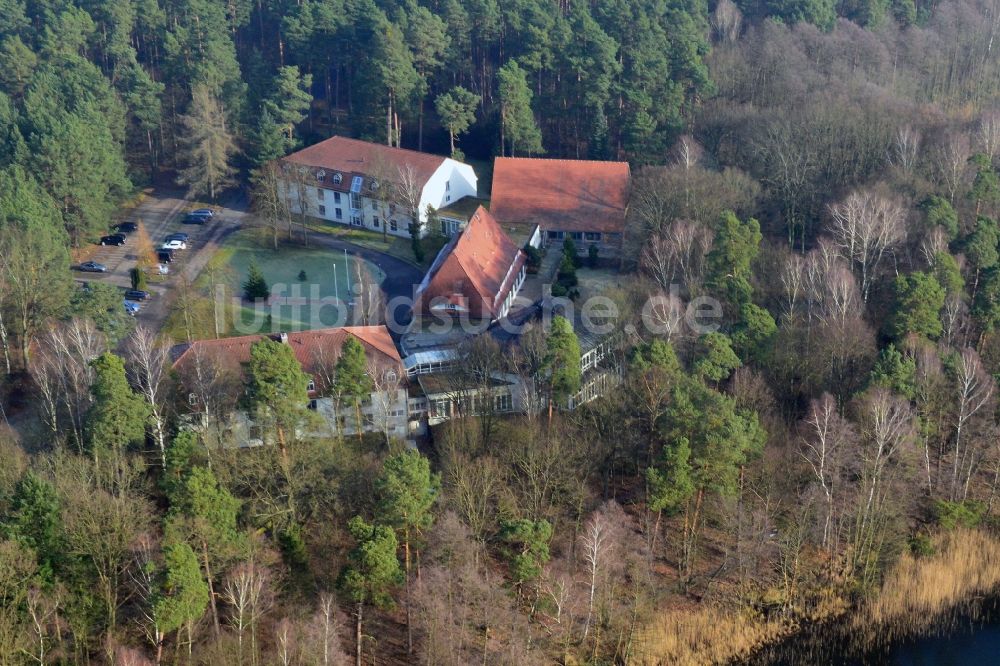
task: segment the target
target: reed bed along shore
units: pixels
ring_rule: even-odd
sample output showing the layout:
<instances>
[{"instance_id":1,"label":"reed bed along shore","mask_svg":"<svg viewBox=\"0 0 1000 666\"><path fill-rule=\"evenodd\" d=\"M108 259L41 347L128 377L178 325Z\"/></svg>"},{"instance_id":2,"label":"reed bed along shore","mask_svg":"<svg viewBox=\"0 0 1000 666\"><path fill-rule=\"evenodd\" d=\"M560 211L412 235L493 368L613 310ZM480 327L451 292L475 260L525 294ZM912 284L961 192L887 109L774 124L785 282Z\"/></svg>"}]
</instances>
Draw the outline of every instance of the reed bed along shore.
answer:
<instances>
[{"instance_id":1,"label":"reed bed along shore","mask_svg":"<svg viewBox=\"0 0 1000 666\"><path fill-rule=\"evenodd\" d=\"M823 623L809 625L799 634L795 634L797 623L793 620L774 620L712 607L669 611L661 614L645 629L634 662L646 666L666 664L690 665L742 663L748 660L756 664L781 663L811 663L850 656L858 657L884 651L898 642L931 634L948 633L951 629L976 617L984 599L993 597L1000 588L1000 539L983 530L954 530L934 537L934 554L917 557L906 552L887 574L878 591L846 610L839 618Z\"/></svg>"}]
</instances>

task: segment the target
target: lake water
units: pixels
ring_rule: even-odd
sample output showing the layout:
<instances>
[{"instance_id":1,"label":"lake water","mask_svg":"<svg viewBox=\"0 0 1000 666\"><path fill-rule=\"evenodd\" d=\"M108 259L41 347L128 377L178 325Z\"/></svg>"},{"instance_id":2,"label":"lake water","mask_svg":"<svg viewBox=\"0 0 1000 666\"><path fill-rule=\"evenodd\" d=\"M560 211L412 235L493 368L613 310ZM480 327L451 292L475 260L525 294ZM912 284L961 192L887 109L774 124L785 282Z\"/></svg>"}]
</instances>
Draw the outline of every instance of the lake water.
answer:
<instances>
[{"instance_id":1,"label":"lake water","mask_svg":"<svg viewBox=\"0 0 1000 666\"><path fill-rule=\"evenodd\" d=\"M784 643L768 649L749 662L756 666L800 666L822 664L850 666L881 664L892 666L972 666L1000 664L1000 600L995 599L981 604L974 615L957 616L946 623L948 628L940 633L889 645L878 651L861 652L851 644L850 634L835 627L816 628L793 637Z\"/></svg>"}]
</instances>

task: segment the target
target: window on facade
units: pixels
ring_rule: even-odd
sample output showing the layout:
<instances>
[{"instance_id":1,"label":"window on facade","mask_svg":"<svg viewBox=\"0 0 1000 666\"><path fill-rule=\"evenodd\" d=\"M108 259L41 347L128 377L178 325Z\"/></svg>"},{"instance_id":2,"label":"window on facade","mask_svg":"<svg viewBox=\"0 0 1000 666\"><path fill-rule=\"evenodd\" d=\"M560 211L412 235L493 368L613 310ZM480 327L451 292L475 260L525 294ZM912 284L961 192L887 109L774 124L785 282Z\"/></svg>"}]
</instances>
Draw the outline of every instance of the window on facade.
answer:
<instances>
[{"instance_id":1,"label":"window on facade","mask_svg":"<svg viewBox=\"0 0 1000 666\"><path fill-rule=\"evenodd\" d=\"M445 187L445 191L448 192L450 192L450 181L446 181Z\"/></svg>"},{"instance_id":2,"label":"window on facade","mask_svg":"<svg viewBox=\"0 0 1000 666\"><path fill-rule=\"evenodd\" d=\"M188 401L189 405L193 406L197 404L197 398L196 394L192 392L193 393L189 393L188 397Z\"/></svg>"},{"instance_id":3,"label":"window on facade","mask_svg":"<svg viewBox=\"0 0 1000 666\"><path fill-rule=\"evenodd\" d=\"M310 380L307 385L307 391L315 391L315 382L312 380Z\"/></svg>"},{"instance_id":4,"label":"window on facade","mask_svg":"<svg viewBox=\"0 0 1000 666\"><path fill-rule=\"evenodd\" d=\"M322 170L320 170L316 172L316 176L317 180L322 181L324 180L326 174L324 170L320 169Z\"/></svg>"},{"instance_id":5,"label":"window on facade","mask_svg":"<svg viewBox=\"0 0 1000 666\"><path fill-rule=\"evenodd\" d=\"M341 203L341 193L339 192L334 192L334 202L338 204Z\"/></svg>"},{"instance_id":6,"label":"window on facade","mask_svg":"<svg viewBox=\"0 0 1000 666\"><path fill-rule=\"evenodd\" d=\"M326 216L326 209L325 205L320 204L318 207L319 214L322 216Z\"/></svg>"},{"instance_id":7,"label":"window on facade","mask_svg":"<svg viewBox=\"0 0 1000 666\"><path fill-rule=\"evenodd\" d=\"M563 240L563 232L559 231L548 231L547 233L549 240Z\"/></svg>"},{"instance_id":8,"label":"window on facade","mask_svg":"<svg viewBox=\"0 0 1000 666\"><path fill-rule=\"evenodd\" d=\"M373 226L376 228L380 228L380 219L376 216L377 217L373 217Z\"/></svg>"},{"instance_id":9,"label":"window on facade","mask_svg":"<svg viewBox=\"0 0 1000 666\"><path fill-rule=\"evenodd\" d=\"M597 232L587 232L585 235L587 241L601 241L601 233Z\"/></svg>"},{"instance_id":10,"label":"window on facade","mask_svg":"<svg viewBox=\"0 0 1000 666\"><path fill-rule=\"evenodd\" d=\"M398 226L396 220L390 220L390 230L394 232L398 230Z\"/></svg>"},{"instance_id":11,"label":"window on facade","mask_svg":"<svg viewBox=\"0 0 1000 666\"><path fill-rule=\"evenodd\" d=\"M356 193L352 192L350 195L350 204L351 208L356 210L361 208L361 203L360 196Z\"/></svg>"},{"instance_id":12,"label":"window on facade","mask_svg":"<svg viewBox=\"0 0 1000 666\"><path fill-rule=\"evenodd\" d=\"M317 198L320 200L324 200L325 196L325 190L321 188L317 188Z\"/></svg>"},{"instance_id":13,"label":"window on facade","mask_svg":"<svg viewBox=\"0 0 1000 666\"><path fill-rule=\"evenodd\" d=\"M311 399L307 405L308 409L310 409L314 411L317 410L318 406L317 401L316 399Z\"/></svg>"},{"instance_id":14,"label":"window on facade","mask_svg":"<svg viewBox=\"0 0 1000 666\"><path fill-rule=\"evenodd\" d=\"M513 410L512 401L512 397L509 393L495 396L495 409L499 412L508 412Z\"/></svg>"},{"instance_id":15,"label":"window on facade","mask_svg":"<svg viewBox=\"0 0 1000 666\"><path fill-rule=\"evenodd\" d=\"M342 181L342 174L338 172L334 174L333 178L333 182L336 184L340 184Z\"/></svg>"},{"instance_id":16,"label":"window on facade","mask_svg":"<svg viewBox=\"0 0 1000 666\"><path fill-rule=\"evenodd\" d=\"M450 195L446 195L446 201L449 202L451 201L451 197Z\"/></svg>"},{"instance_id":17,"label":"window on facade","mask_svg":"<svg viewBox=\"0 0 1000 666\"><path fill-rule=\"evenodd\" d=\"M335 218L340 221L343 217L341 208L336 208L335 211Z\"/></svg>"},{"instance_id":18,"label":"window on facade","mask_svg":"<svg viewBox=\"0 0 1000 666\"><path fill-rule=\"evenodd\" d=\"M570 237L574 240L578 241L583 239L583 233L581 232L570 232Z\"/></svg>"}]
</instances>

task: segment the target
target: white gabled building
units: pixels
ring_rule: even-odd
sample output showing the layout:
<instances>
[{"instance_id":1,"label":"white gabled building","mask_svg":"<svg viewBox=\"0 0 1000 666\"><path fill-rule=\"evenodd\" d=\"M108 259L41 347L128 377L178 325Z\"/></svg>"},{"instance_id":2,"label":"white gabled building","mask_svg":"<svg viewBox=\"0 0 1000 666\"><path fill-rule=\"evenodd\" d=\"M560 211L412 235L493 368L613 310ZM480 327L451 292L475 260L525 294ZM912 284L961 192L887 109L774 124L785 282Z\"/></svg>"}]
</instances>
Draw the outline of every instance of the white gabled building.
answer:
<instances>
[{"instance_id":1,"label":"white gabled building","mask_svg":"<svg viewBox=\"0 0 1000 666\"><path fill-rule=\"evenodd\" d=\"M466 197L475 197L477 193L477 177L471 166L450 158L337 136L333 137L281 158L282 193L291 211L326 221L409 238L412 207L416 202L425 235L429 231L426 226L428 205L438 210Z\"/></svg>"}]
</instances>

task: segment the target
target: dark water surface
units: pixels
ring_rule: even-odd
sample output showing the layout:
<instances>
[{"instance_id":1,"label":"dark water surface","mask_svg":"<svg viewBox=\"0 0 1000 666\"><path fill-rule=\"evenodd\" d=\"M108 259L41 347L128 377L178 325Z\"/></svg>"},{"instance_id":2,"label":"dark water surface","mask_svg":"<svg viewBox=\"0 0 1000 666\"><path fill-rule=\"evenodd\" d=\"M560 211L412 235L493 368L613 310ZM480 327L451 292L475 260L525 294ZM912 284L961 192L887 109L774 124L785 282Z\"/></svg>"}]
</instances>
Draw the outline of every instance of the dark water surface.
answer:
<instances>
[{"instance_id":1,"label":"dark water surface","mask_svg":"<svg viewBox=\"0 0 1000 666\"><path fill-rule=\"evenodd\" d=\"M857 646L845 624L809 628L781 644L766 649L748 662L754 666L789 666L820 665L855 666L872 664L894 666L957 666L1000 665L1000 599L991 599L982 601L941 621L937 630L918 638L889 644L875 650L864 650Z\"/></svg>"}]
</instances>

